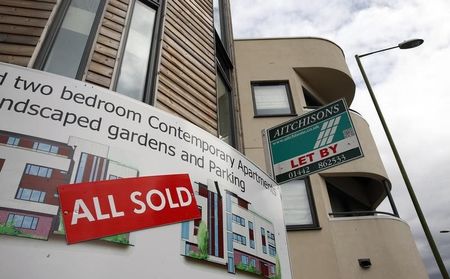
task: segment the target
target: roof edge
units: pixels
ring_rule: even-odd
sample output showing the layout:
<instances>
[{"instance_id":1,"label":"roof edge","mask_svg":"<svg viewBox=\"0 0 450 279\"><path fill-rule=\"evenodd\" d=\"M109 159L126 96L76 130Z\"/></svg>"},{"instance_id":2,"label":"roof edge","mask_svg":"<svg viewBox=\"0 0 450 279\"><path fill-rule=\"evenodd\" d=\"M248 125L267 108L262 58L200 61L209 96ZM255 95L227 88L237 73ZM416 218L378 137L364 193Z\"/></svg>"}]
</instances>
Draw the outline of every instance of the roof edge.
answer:
<instances>
[{"instance_id":1,"label":"roof edge","mask_svg":"<svg viewBox=\"0 0 450 279\"><path fill-rule=\"evenodd\" d=\"M279 37L259 38L244 38L234 39L234 41L248 41L267 40L292 40L305 39L309 39L322 40L333 44L338 47L341 51L344 57L345 57L345 54L342 48L336 43L328 39L319 37L307 36L303 36L305 37Z\"/></svg>"}]
</instances>

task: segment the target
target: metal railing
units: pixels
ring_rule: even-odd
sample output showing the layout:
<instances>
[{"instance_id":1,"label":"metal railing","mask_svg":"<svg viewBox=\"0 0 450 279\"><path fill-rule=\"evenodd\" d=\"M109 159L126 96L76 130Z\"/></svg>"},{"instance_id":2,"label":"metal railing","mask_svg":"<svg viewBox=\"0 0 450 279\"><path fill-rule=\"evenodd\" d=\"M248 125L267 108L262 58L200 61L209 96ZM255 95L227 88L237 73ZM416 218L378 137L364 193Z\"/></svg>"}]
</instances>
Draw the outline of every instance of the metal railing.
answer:
<instances>
[{"instance_id":1,"label":"metal railing","mask_svg":"<svg viewBox=\"0 0 450 279\"><path fill-rule=\"evenodd\" d=\"M371 216L382 215L386 215L394 217L399 218L399 216L393 213L381 211L348 211L344 212L332 212L328 214L329 216L334 217L352 217Z\"/></svg>"}]
</instances>

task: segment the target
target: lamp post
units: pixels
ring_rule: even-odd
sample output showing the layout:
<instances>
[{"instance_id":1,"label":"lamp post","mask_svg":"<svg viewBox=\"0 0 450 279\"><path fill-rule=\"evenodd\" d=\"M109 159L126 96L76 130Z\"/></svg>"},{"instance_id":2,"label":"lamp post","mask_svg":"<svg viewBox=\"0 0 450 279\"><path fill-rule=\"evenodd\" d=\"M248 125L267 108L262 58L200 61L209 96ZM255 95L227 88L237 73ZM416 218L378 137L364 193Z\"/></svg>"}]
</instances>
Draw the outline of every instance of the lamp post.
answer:
<instances>
[{"instance_id":1,"label":"lamp post","mask_svg":"<svg viewBox=\"0 0 450 279\"><path fill-rule=\"evenodd\" d=\"M396 48L405 49L413 48L421 45L424 41L421 39L414 39L405 41L395 46L359 55L355 55L356 60L376 110L386 135L403 178L407 189L427 239L441 273L444 279L450 279L447 271L436 245L428 226L411 184L408 176L398 152L384 118L363 67L360 60L362 57Z\"/></svg>"}]
</instances>

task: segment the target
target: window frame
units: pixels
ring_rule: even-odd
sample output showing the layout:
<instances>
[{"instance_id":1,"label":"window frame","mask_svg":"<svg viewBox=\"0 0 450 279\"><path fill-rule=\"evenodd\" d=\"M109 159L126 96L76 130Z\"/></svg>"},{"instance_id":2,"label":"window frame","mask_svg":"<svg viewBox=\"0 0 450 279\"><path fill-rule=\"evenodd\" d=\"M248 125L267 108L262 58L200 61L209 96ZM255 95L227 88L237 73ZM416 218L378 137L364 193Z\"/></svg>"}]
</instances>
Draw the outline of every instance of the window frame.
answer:
<instances>
[{"instance_id":1,"label":"window frame","mask_svg":"<svg viewBox=\"0 0 450 279\"><path fill-rule=\"evenodd\" d=\"M15 199L39 203L45 203L45 198L47 194L47 192L30 188L20 187L19 186L15 196ZM39 192L39 199L37 200L32 199L34 191L35 192ZM24 195L24 191L25 191L28 190L30 191L30 197L28 198L27 199Z\"/></svg>"},{"instance_id":2,"label":"window frame","mask_svg":"<svg viewBox=\"0 0 450 279\"><path fill-rule=\"evenodd\" d=\"M50 26L47 34L44 40L39 52L33 65L33 69L43 70L56 39L58 33L61 27L70 6L72 0L68 1L61 1L60 5L57 9L57 11L53 21ZM103 16L107 0L100 0L99 6L93 22L91 30L81 57L80 63L78 67L75 79L82 80L87 66L89 57L92 49L94 45L94 41L97 35L102 17Z\"/></svg>"},{"instance_id":3,"label":"window frame","mask_svg":"<svg viewBox=\"0 0 450 279\"><path fill-rule=\"evenodd\" d=\"M213 26L215 46L216 79L216 87L217 109L218 107L219 101L217 89L217 85L220 78L225 87L226 87L229 100L229 106L228 111L230 119L229 120L230 124L229 145L235 147L237 146L238 142L236 130L238 124L236 122L238 117L235 113L236 102L234 94L233 82L234 82L233 72L234 66L231 57L228 43L231 35L229 31L230 23L229 15L225 12L229 4L229 0L217 0L219 11L219 26L221 30L217 30L214 22L216 19L213 12ZM220 118L218 113L217 122L217 136L220 136Z\"/></svg>"},{"instance_id":4,"label":"window frame","mask_svg":"<svg viewBox=\"0 0 450 279\"><path fill-rule=\"evenodd\" d=\"M53 168L27 163L24 170L24 174L44 178L50 179L52 176L54 168L53 170ZM33 173L36 168L37 168L37 172L36 174L32 173L32 167L33 169ZM45 170L45 176L41 175L44 170Z\"/></svg>"},{"instance_id":5,"label":"window frame","mask_svg":"<svg viewBox=\"0 0 450 279\"><path fill-rule=\"evenodd\" d=\"M19 229L36 230L38 226L39 222L39 217L32 216L28 215L19 214L10 212L8 215L6 223L10 222L15 228ZM23 227L23 223L25 219L26 218L30 218L32 219L30 227L31 228ZM22 218L21 222L20 226L16 226L14 223L15 216L23 217Z\"/></svg>"},{"instance_id":6,"label":"window frame","mask_svg":"<svg viewBox=\"0 0 450 279\"><path fill-rule=\"evenodd\" d=\"M315 201L311 185L309 176L302 179L305 183L305 188L309 206L310 209L312 222L309 224L286 225L286 230L289 231L311 230L320 230L321 228L319 223Z\"/></svg>"},{"instance_id":7,"label":"window frame","mask_svg":"<svg viewBox=\"0 0 450 279\"><path fill-rule=\"evenodd\" d=\"M18 137L12 136L8 136L7 143L5 144L12 146L19 146L20 142L20 138Z\"/></svg>"},{"instance_id":8,"label":"window frame","mask_svg":"<svg viewBox=\"0 0 450 279\"><path fill-rule=\"evenodd\" d=\"M123 39L121 42L119 53L119 62L117 63L111 87L113 91L116 91L119 78L122 66L125 49L128 39L134 8L137 1L138 1L156 11L149 54L149 59L147 63L147 71L144 88L143 100L139 100L142 102L150 105L154 105L156 101L156 84L158 67L158 63L161 46L161 39L163 20L162 12L165 8L166 0L137 0L130 2L129 13L127 20L127 25L123 33Z\"/></svg>"},{"instance_id":9,"label":"window frame","mask_svg":"<svg viewBox=\"0 0 450 279\"><path fill-rule=\"evenodd\" d=\"M253 102L254 118L269 117L288 117L297 116L293 100L292 93L289 82L288 80L265 80L261 81L251 81L252 101ZM289 113L267 114L262 114L258 113L258 111L256 103L255 86L273 86L276 85L284 85L286 89L287 98L290 111Z\"/></svg>"},{"instance_id":10,"label":"window frame","mask_svg":"<svg viewBox=\"0 0 450 279\"><path fill-rule=\"evenodd\" d=\"M236 130L235 120L236 118L234 112L234 100L232 92L232 88L229 80L225 75L225 71L221 67L219 62L216 62L216 67L217 71L216 82L217 105L217 131L217 135L220 136L219 102L219 95L217 91L217 85L220 79L221 79L226 89L225 94L228 94L229 102L228 113L230 117L229 121L230 123L230 130L229 139L230 137L229 145L234 147L236 144L236 133L235 128Z\"/></svg>"}]
</instances>

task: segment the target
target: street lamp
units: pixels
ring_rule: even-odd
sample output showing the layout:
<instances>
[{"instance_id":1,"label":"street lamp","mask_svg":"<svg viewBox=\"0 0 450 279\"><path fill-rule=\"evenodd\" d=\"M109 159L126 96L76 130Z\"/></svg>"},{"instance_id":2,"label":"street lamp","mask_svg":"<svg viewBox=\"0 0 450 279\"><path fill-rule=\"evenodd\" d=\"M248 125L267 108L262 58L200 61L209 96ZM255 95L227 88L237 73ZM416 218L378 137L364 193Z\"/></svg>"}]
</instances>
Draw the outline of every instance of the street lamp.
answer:
<instances>
[{"instance_id":1,"label":"street lamp","mask_svg":"<svg viewBox=\"0 0 450 279\"><path fill-rule=\"evenodd\" d=\"M411 39L403 42L395 46L359 55L355 55L356 60L376 110L396 160L413 204L429 244L441 273L444 279L450 279L447 271L433 238L426 221L411 184L403 164L393 140L384 118L370 84L360 60L362 57L396 48L405 49L413 48L421 45L425 41L421 39Z\"/></svg>"},{"instance_id":2,"label":"street lamp","mask_svg":"<svg viewBox=\"0 0 450 279\"><path fill-rule=\"evenodd\" d=\"M449 233L450 231L450 230L441 230L440 233Z\"/></svg>"}]
</instances>

